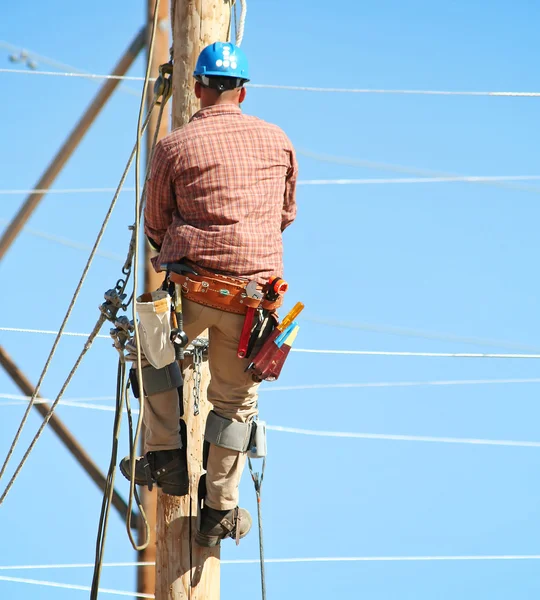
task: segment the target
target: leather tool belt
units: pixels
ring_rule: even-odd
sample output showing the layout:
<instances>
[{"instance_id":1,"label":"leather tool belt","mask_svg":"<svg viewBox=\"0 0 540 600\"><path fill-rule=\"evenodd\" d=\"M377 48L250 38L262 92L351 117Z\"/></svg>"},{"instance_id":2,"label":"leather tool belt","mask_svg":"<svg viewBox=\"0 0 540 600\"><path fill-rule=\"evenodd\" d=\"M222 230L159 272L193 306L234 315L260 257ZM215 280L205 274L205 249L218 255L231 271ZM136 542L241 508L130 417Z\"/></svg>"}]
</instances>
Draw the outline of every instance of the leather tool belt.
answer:
<instances>
[{"instance_id":1,"label":"leather tool belt","mask_svg":"<svg viewBox=\"0 0 540 600\"><path fill-rule=\"evenodd\" d=\"M275 311L281 306L283 299L281 295L274 303L267 300L258 300L247 297L245 289L248 281L242 279L216 274L196 266L198 273L197 275L189 273L185 275L172 272L169 272L169 279L173 282L180 285L182 289L183 297L196 303L213 308L241 315L245 314L248 308L262 308L269 311ZM263 286L259 286L260 291L263 291Z\"/></svg>"}]
</instances>

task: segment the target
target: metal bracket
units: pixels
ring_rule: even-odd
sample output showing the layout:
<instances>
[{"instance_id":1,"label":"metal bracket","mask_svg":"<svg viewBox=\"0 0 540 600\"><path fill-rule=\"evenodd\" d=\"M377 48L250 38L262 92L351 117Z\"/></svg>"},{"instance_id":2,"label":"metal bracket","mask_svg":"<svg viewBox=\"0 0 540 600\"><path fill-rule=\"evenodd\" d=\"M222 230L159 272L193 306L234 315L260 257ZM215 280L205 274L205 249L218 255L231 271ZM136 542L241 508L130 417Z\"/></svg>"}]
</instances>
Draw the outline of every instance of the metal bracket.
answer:
<instances>
[{"instance_id":1,"label":"metal bracket","mask_svg":"<svg viewBox=\"0 0 540 600\"><path fill-rule=\"evenodd\" d=\"M156 104L159 105L168 101L172 94L172 86L173 64L170 62L159 66L159 74L154 84L154 93L156 100Z\"/></svg>"}]
</instances>

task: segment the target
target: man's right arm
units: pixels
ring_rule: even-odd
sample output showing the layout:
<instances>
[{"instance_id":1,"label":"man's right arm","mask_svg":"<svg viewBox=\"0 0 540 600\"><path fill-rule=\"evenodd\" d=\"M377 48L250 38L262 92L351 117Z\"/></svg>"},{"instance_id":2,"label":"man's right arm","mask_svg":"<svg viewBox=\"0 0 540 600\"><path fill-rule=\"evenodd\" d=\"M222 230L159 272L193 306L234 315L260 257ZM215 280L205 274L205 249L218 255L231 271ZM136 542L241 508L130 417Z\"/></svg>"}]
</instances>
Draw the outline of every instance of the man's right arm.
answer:
<instances>
[{"instance_id":1,"label":"man's right arm","mask_svg":"<svg viewBox=\"0 0 540 600\"><path fill-rule=\"evenodd\" d=\"M174 193L173 180L173 168L166 150L160 142L155 148L151 166L150 176L147 182L146 201L144 212L145 233L153 247L160 249L168 228L172 221L172 216L177 207Z\"/></svg>"}]
</instances>

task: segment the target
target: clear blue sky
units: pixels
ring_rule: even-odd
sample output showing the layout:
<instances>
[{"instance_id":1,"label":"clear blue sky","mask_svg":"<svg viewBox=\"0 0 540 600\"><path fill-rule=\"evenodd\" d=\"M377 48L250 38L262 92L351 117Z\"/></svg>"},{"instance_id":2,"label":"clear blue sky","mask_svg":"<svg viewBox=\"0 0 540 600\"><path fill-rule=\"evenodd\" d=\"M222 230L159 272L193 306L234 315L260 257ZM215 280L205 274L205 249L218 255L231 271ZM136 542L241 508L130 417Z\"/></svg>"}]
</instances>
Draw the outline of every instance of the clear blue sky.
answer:
<instances>
[{"instance_id":1,"label":"clear blue sky","mask_svg":"<svg viewBox=\"0 0 540 600\"><path fill-rule=\"evenodd\" d=\"M506 344L482 345L368 331L354 324L382 325L540 346L538 309L539 193L478 184L442 184L299 187L299 220L286 234L286 277L290 281L289 304L302 299L308 308L297 344L302 348L459 352L508 351ZM268 558L539 554L540 449L313 437L271 432L263 503ZM425 0L337 3L251 0L244 43L255 83L365 88L538 91L538 5L525 1L429 2ZM283 126L299 150L467 175L538 175L538 99L514 98L328 94L250 89L244 110ZM319 430L540 441L538 384L281 390L261 394L261 414L270 424ZM272 564L267 567L269 598L368 598L372 600L470 600L529 599L540 594L538 561ZM92 562L101 494L50 432L46 432L0 511L3 536L0 566ZM145 18L143 2L32 1L11 4L1 17L0 39L95 73L107 73ZM0 73L0 188L30 189L96 91L93 81ZM0 265L2 327L58 328L87 254L23 232ZM539 374L537 361L308 355L293 354L278 385L533 378ZM57 180L58 188L115 187L135 137L138 99L118 91ZM87 244L93 241L110 197L103 194L46 196L28 227ZM108 341L97 341L66 394L70 398L110 396L114 393L116 356ZM60 406L58 413L105 471L109 459L112 413ZM67 329L87 332L97 317L102 293L119 278L120 262L98 256ZM34 383L54 339L50 336L0 332L0 341ZM257 565L223 565L222 599L248 600L260 597ZM398 173L322 162L300 155L301 179L399 177ZM123 194L101 249L124 255L132 216L133 194ZM81 338L64 338L42 391L46 397L56 394L82 344ZM7 600L83 598L86 593L0 581L0 596ZM105 557L107 562L135 560L121 520L113 512ZM1 574L89 586L92 569L5 572ZM0 456L4 457L24 407L0 405ZM135 569L104 569L102 587L135 590ZM223 559L258 557L255 532L238 547L224 542ZM24 196L0 195L0 220L14 216ZM251 480L243 478L242 504L256 512ZM0 371L0 394L19 393L9 378ZM41 421L33 413L16 458ZM348 328L316 323L316 318L350 323ZM8 51L0 50L0 67L9 67ZM139 60L130 73L141 76L144 62ZM118 485L125 495L127 487L119 474Z\"/></svg>"}]
</instances>

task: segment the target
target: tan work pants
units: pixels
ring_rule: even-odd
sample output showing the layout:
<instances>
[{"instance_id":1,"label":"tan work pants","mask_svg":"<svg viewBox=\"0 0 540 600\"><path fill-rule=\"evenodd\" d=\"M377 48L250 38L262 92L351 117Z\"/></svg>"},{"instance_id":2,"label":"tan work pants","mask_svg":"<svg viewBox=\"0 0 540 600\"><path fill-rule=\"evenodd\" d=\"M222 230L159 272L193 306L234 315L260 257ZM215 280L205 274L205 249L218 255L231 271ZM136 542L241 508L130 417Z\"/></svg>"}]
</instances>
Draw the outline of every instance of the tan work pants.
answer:
<instances>
[{"instance_id":1,"label":"tan work pants","mask_svg":"<svg viewBox=\"0 0 540 600\"><path fill-rule=\"evenodd\" d=\"M250 421L257 413L257 391L259 384L252 381L251 375L244 372L250 360L237 358L237 350L241 331L244 320L243 316L203 306L184 299L183 304L184 328L189 340L193 340L207 328L209 332L209 366L211 378L208 390L208 398L218 415L237 421L244 422ZM211 445L208 459L206 480L207 484L206 504L212 508L222 510L229 510L238 506L238 485L245 465L246 454ZM144 422L146 427L146 452L180 448L179 422L180 414L177 390L170 390L147 398Z\"/></svg>"}]
</instances>

